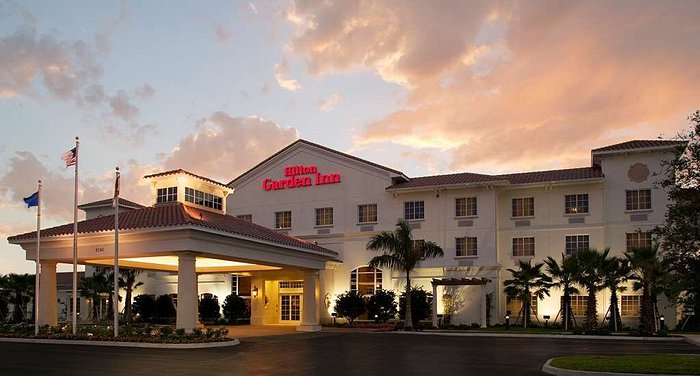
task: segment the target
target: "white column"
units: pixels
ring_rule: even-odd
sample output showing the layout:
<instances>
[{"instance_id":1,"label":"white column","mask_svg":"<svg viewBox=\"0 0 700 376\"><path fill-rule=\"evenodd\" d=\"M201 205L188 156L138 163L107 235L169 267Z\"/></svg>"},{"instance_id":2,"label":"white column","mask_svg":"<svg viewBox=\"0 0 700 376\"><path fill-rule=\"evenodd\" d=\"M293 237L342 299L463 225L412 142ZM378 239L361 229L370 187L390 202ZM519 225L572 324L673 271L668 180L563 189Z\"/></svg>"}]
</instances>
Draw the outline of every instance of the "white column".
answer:
<instances>
[{"instance_id":1,"label":"white column","mask_svg":"<svg viewBox=\"0 0 700 376\"><path fill-rule=\"evenodd\" d=\"M52 260L41 260L40 291L40 298L38 316L38 321L39 325L49 325L53 326L57 325L57 279L56 268L57 262Z\"/></svg>"},{"instance_id":2,"label":"white column","mask_svg":"<svg viewBox=\"0 0 700 376\"><path fill-rule=\"evenodd\" d=\"M176 324L177 329L184 329L189 332L196 328L198 323L198 286L196 270L196 259L194 253L187 252L178 254L178 298Z\"/></svg>"},{"instance_id":3,"label":"white column","mask_svg":"<svg viewBox=\"0 0 700 376\"><path fill-rule=\"evenodd\" d=\"M297 331L306 331L304 332L321 331L321 326L319 325L318 310L318 270L304 271L303 301L302 312L302 320L301 325L297 327Z\"/></svg>"},{"instance_id":4,"label":"white column","mask_svg":"<svg viewBox=\"0 0 700 376\"><path fill-rule=\"evenodd\" d=\"M487 313L486 294L486 290L485 285L481 285L481 327L483 328L487 327L486 316L487 318Z\"/></svg>"},{"instance_id":5,"label":"white column","mask_svg":"<svg viewBox=\"0 0 700 376\"><path fill-rule=\"evenodd\" d=\"M438 326L437 305L437 285L433 283L432 286L433 299L432 300L432 323L433 327L437 327Z\"/></svg>"}]
</instances>

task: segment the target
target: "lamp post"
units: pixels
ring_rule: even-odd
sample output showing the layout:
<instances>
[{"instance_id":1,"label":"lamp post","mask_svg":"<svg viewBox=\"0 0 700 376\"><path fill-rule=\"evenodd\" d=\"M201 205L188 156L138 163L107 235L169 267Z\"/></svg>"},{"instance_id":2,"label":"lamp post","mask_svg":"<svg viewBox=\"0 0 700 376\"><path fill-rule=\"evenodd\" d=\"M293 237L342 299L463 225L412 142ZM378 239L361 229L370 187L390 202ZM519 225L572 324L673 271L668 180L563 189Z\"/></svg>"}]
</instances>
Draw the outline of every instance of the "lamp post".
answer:
<instances>
[{"instance_id":1,"label":"lamp post","mask_svg":"<svg viewBox=\"0 0 700 376\"><path fill-rule=\"evenodd\" d=\"M665 319L664 315L661 315L660 318L660 330L665 330Z\"/></svg>"}]
</instances>

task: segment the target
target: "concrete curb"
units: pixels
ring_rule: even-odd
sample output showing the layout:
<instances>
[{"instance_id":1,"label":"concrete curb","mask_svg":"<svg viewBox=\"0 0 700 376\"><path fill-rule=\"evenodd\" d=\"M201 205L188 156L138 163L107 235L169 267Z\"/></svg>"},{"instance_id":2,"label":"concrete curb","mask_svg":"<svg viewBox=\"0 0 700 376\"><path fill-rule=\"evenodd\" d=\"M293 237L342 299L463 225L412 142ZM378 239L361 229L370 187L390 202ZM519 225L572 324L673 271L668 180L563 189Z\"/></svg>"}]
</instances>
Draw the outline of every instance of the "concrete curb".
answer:
<instances>
[{"instance_id":1,"label":"concrete curb","mask_svg":"<svg viewBox=\"0 0 700 376\"><path fill-rule=\"evenodd\" d=\"M700 335L682 335L688 343L698 346L700 346Z\"/></svg>"},{"instance_id":2,"label":"concrete curb","mask_svg":"<svg viewBox=\"0 0 700 376\"><path fill-rule=\"evenodd\" d=\"M18 338L0 338L0 342L17 343L64 345L83 345L92 346L115 347L145 348L158 349L200 349L226 347L239 345L240 341L236 339L229 341L181 344L167 343L126 342L106 341L76 340L46 339Z\"/></svg>"},{"instance_id":3,"label":"concrete curb","mask_svg":"<svg viewBox=\"0 0 700 376\"><path fill-rule=\"evenodd\" d=\"M643 337L621 336L605 336L583 335L551 334L524 334L492 333L484 333L468 332L462 333L456 332L428 331L416 332L394 331L386 333L425 335L454 336L475 337L491 337L514 338L548 338L571 339L607 340L638 341L676 342L681 342L686 339L682 337Z\"/></svg>"},{"instance_id":4,"label":"concrete curb","mask_svg":"<svg viewBox=\"0 0 700 376\"><path fill-rule=\"evenodd\" d=\"M551 361L555 358L549 358L542 368L542 372L552 375L563 376L647 376L652 374L626 373L599 372L595 371L570 370L551 366ZM674 375L664 374L653 374L654 376L674 376ZM675 375L676 376L685 376L683 375ZM684 375L686 376L690 376L692 375Z\"/></svg>"}]
</instances>

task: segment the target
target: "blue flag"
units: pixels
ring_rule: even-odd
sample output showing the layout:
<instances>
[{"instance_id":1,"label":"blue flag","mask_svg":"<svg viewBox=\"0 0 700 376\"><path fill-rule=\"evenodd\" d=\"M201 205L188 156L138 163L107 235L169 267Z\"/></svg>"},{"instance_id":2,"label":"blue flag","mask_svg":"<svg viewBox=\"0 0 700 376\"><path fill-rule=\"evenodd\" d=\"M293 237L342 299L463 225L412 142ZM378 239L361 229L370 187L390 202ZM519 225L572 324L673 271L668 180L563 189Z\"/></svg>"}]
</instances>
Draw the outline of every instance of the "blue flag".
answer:
<instances>
[{"instance_id":1,"label":"blue flag","mask_svg":"<svg viewBox=\"0 0 700 376\"><path fill-rule=\"evenodd\" d=\"M28 205L28 209L29 208L33 206L38 206L39 204L39 192L37 191L28 197L22 199Z\"/></svg>"}]
</instances>

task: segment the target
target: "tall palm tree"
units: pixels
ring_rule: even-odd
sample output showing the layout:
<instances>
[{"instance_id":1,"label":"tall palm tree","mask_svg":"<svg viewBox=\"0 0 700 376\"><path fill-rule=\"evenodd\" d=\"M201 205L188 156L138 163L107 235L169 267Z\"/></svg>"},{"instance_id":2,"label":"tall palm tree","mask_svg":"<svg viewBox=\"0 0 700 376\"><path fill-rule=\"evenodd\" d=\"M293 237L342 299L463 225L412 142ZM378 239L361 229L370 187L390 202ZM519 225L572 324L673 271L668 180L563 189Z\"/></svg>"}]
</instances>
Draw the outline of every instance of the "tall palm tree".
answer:
<instances>
[{"instance_id":1,"label":"tall palm tree","mask_svg":"<svg viewBox=\"0 0 700 376\"><path fill-rule=\"evenodd\" d=\"M80 282L79 293L82 297L88 298L91 302L90 315L93 320L98 320L98 305L103 294L110 293L109 282L104 273L97 273L92 276L83 278Z\"/></svg>"},{"instance_id":2,"label":"tall palm tree","mask_svg":"<svg viewBox=\"0 0 700 376\"><path fill-rule=\"evenodd\" d=\"M390 232L384 231L372 237L366 245L367 250L379 251L383 251L383 254L372 258L369 263L369 267L375 268L386 267L391 269L398 270L406 275L406 312L404 329L409 330L413 329L411 310L411 287L410 274L417 267L421 261L444 256L444 253L440 246L433 242L429 241L414 241L411 228L408 222L400 219L397 223L395 232Z\"/></svg>"},{"instance_id":3,"label":"tall palm tree","mask_svg":"<svg viewBox=\"0 0 700 376\"><path fill-rule=\"evenodd\" d=\"M17 322L21 322L27 319L26 315L28 302L29 303L34 295L35 283L35 276L28 274L9 274L4 277L4 288L9 301L13 306L12 321Z\"/></svg>"},{"instance_id":4,"label":"tall palm tree","mask_svg":"<svg viewBox=\"0 0 700 376\"><path fill-rule=\"evenodd\" d=\"M560 265L556 260L550 256L544 261L547 266L547 271L549 275L553 280L553 286L560 288L563 292L562 321L564 325L564 329L567 331L574 318L571 308L571 295L578 294L579 290L574 286L577 268L577 258L574 256L567 256L562 253L562 260Z\"/></svg>"},{"instance_id":5,"label":"tall palm tree","mask_svg":"<svg viewBox=\"0 0 700 376\"><path fill-rule=\"evenodd\" d=\"M589 331L597 328L597 304L596 295L597 291L604 287L603 282L603 276L604 260L608 257L609 251L607 247L602 253L593 248L587 248L576 252L577 263L578 269L576 275L576 282L583 286L587 290L588 298L584 323L584 328Z\"/></svg>"},{"instance_id":6,"label":"tall palm tree","mask_svg":"<svg viewBox=\"0 0 700 376\"><path fill-rule=\"evenodd\" d=\"M530 308L532 297L536 297L539 300L544 299L544 295L549 296L549 289L552 285L552 280L542 269L545 263L537 263L533 266L530 260L527 261L519 260L519 270L507 269L511 273L513 278L504 281L505 286L504 291L506 295L512 298L520 298L523 303L523 326L527 329L527 324L530 319Z\"/></svg>"},{"instance_id":7,"label":"tall palm tree","mask_svg":"<svg viewBox=\"0 0 700 376\"><path fill-rule=\"evenodd\" d=\"M124 288L126 292L125 303L125 309L124 313L125 319L127 323L132 323L132 295L134 290L143 285L143 282L136 282L136 280L141 271L136 269L124 269L120 268L119 271L120 276L119 281L120 287Z\"/></svg>"},{"instance_id":8,"label":"tall palm tree","mask_svg":"<svg viewBox=\"0 0 700 376\"><path fill-rule=\"evenodd\" d=\"M609 289L611 294L609 311L614 330L617 331L621 318L618 307L618 292L624 292L627 288L621 285L629 279L631 271L631 267L627 258L617 257L612 257L605 260L602 268L603 276L603 284L605 288Z\"/></svg>"},{"instance_id":9,"label":"tall palm tree","mask_svg":"<svg viewBox=\"0 0 700 376\"><path fill-rule=\"evenodd\" d=\"M655 332L656 322L656 307L657 297L663 290L665 277L668 275L669 267L667 261L661 258L659 252L659 244L654 244L653 246L635 247L630 252L626 252L625 255L632 267L632 274L630 279L634 281L633 288L635 291L642 290L642 294L640 318L640 328L644 331L651 333Z\"/></svg>"}]
</instances>

